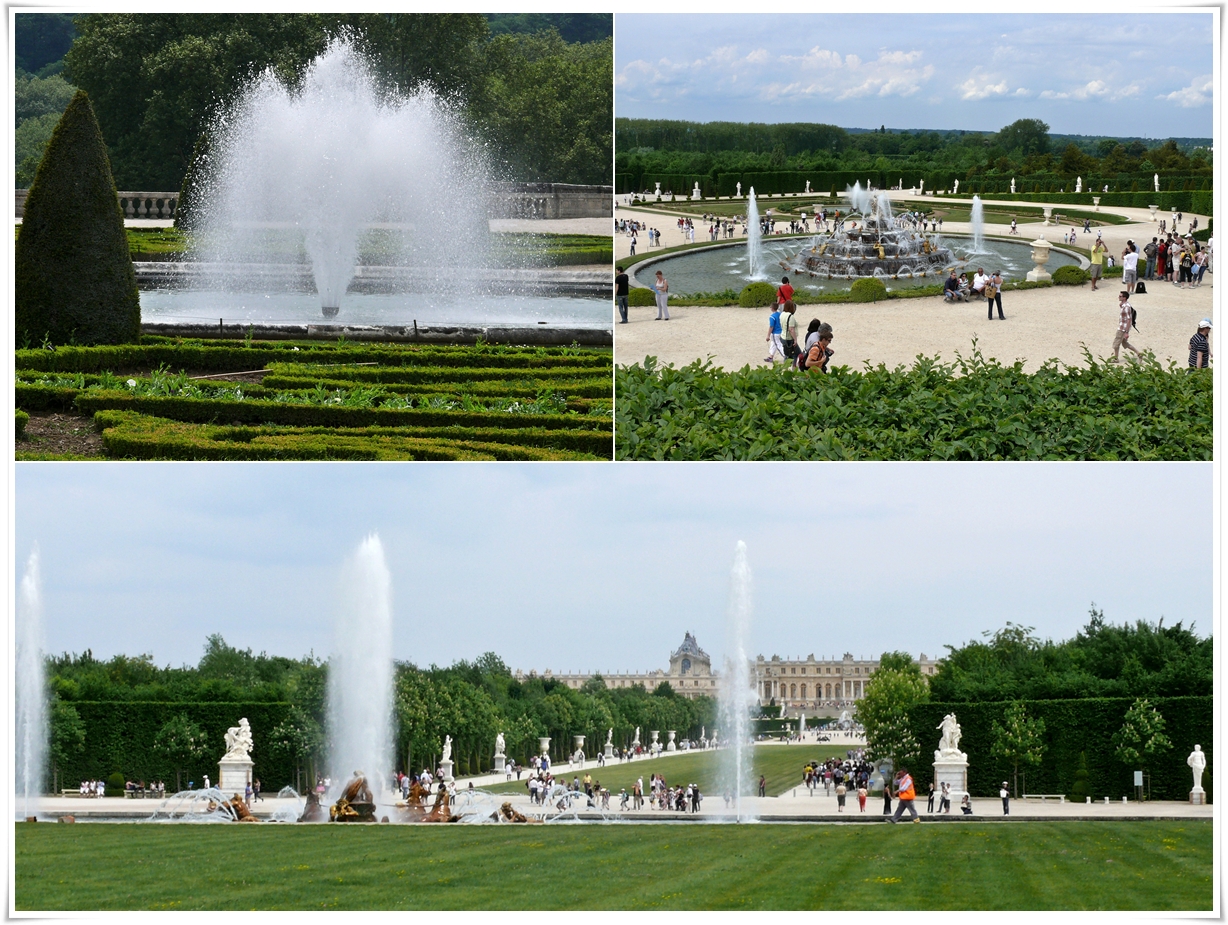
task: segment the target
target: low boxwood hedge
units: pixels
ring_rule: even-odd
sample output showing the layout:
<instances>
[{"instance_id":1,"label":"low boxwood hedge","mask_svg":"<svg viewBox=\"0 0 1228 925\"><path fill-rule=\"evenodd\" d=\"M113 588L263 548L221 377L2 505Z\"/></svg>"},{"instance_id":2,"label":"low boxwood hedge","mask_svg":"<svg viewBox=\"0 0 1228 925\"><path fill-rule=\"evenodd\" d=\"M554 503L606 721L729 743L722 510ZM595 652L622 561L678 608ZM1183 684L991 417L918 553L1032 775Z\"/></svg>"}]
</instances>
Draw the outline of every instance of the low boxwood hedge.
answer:
<instances>
[{"instance_id":1,"label":"low boxwood hedge","mask_svg":"<svg viewBox=\"0 0 1228 925\"><path fill-rule=\"evenodd\" d=\"M628 297L628 305L636 307L650 307L655 306L655 292L651 289L637 287L629 290Z\"/></svg>"},{"instance_id":2,"label":"low boxwood hedge","mask_svg":"<svg viewBox=\"0 0 1228 925\"><path fill-rule=\"evenodd\" d=\"M1077 266L1071 265L1066 265L1056 269L1052 275L1052 282L1056 285L1081 285L1087 282L1090 278L1090 274L1086 271Z\"/></svg>"},{"instance_id":3,"label":"low boxwood hedge","mask_svg":"<svg viewBox=\"0 0 1228 925\"><path fill-rule=\"evenodd\" d=\"M29 413L16 408L15 413L15 433L17 438L21 437L24 432L29 420Z\"/></svg>"},{"instance_id":4,"label":"low boxwood hedge","mask_svg":"<svg viewBox=\"0 0 1228 925\"><path fill-rule=\"evenodd\" d=\"M866 277L855 281L851 287L850 292L853 302L874 302L887 299L888 295L885 284L879 279L872 277Z\"/></svg>"},{"instance_id":5,"label":"low boxwood hedge","mask_svg":"<svg viewBox=\"0 0 1228 925\"><path fill-rule=\"evenodd\" d=\"M764 307L774 304L777 300L776 288L772 284L764 282L753 282L744 287L739 294L738 304L743 307Z\"/></svg>"}]
</instances>

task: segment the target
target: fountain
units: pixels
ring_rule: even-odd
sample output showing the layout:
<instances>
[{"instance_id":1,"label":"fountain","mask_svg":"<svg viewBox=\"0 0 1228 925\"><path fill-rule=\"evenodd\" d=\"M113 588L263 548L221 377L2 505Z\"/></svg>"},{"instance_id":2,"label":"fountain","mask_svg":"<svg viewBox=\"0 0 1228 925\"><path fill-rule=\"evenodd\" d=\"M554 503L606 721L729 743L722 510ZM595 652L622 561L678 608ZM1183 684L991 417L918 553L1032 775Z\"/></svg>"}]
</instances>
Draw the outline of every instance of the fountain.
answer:
<instances>
[{"instance_id":1,"label":"fountain","mask_svg":"<svg viewBox=\"0 0 1228 925\"><path fill-rule=\"evenodd\" d=\"M748 274L753 279L758 278L762 272L761 237L761 229L754 188L750 187L747 209L747 242Z\"/></svg>"},{"instance_id":2,"label":"fountain","mask_svg":"<svg viewBox=\"0 0 1228 925\"><path fill-rule=\"evenodd\" d=\"M374 533L365 539L343 569L342 599L335 626L334 644L328 667L328 763L333 781L349 781L339 795L351 803L352 776L363 784L354 794L360 796L368 778L375 784L374 793L382 794L388 791L384 777L392 766L392 721L393 687L391 581L381 542Z\"/></svg>"},{"instance_id":3,"label":"fountain","mask_svg":"<svg viewBox=\"0 0 1228 925\"><path fill-rule=\"evenodd\" d=\"M810 248L779 262L781 266L792 273L832 279L852 279L875 277L895 279L942 275L947 269L960 263L954 254L937 239L917 232L893 215L887 192L868 188L862 189L858 183L845 191L851 212L843 227L832 234L815 234ZM979 205L979 199L974 199L974 209Z\"/></svg>"},{"instance_id":4,"label":"fountain","mask_svg":"<svg viewBox=\"0 0 1228 925\"><path fill-rule=\"evenodd\" d=\"M984 253L984 218L983 205L979 195L973 195L970 218L973 254L979 254Z\"/></svg>"},{"instance_id":5,"label":"fountain","mask_svg":"<svg viewBox=\"0 0 1228 925\"><path fill-rule=\"evenodd\" d=\"M38 549L36 545L29 557L20 587L15 638L16 649L15 732L15 792L19 802L21 817L28 819L37 817L42 788L47 744L47 732L42 635L42 593Z\"/></svg>"},{"instance_id":6,"label":"fountain","mask_svg":"<svg viewBox=\"0 0 1228 925\"><path fill-rule=\"evenodd\" d=\"M408 97L381 91L368 64L347 38L339 38L307 68L299 87L290 89L269 69L257 77L210 129L211 149L202 168L193 220L199 242L197 258L223 265L213 286L252 288L261 272L251 264L276 264L301 240L324 315L335 316L354 274L361 234L376 224L397 265L430 268L417 283L442 290L465 284L457 271L486 264L486 171L477 147L463 140L461 128L447 105L425 90Z\"/></svg>"},{"instance_id":7,"label":"fountain","mask_svg":"<svg viewBox=\"0 0 1228 925\"><path fill-rule=\"evenodd\" d=\"M753 815L743 809L742 798L751 794L753 747L750 743L750 711L756 700L751 684L749 662L746 651L752 607L752 576L747 560L745 542L738 541L731 576L726 642L726 669L723 673L719 696L721 728L727 730L728 745L721 757L720 787L732 795L734 816L738 822L753 821Z\"/></svg>"}]
</instances>

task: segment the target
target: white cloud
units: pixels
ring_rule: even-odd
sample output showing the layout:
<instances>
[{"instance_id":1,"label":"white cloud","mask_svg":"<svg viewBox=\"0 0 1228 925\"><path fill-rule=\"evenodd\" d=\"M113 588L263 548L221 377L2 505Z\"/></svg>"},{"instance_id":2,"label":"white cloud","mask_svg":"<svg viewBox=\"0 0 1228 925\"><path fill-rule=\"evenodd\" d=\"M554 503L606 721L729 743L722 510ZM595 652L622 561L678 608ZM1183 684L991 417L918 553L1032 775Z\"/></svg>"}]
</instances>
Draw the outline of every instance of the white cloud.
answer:
<instances>
[{"instance_id":1,"label":"white cloud","mask_svg":"<svg viewBox=\"0 0 1228 925\"><path fill-rule=\"evenodd\" d=\"M978 67L967 80L957 86L963 101L976 101L996 96L1005 96L1009 91L1008 82L1004 79L996 83L990 83L990 79Z\"/></svg>"},{"instance_id":2,"label":"white cloud","mask_svg":"<svg viewBox=\"0 0 1228 925\"><path fill-rule=\"evenodd\" d=\"M1211 102L1213 91L1213 79L1209 74L1194 79L1189 86L1174 91L1165 96L1157 97L1172 102L1177 102L1182 108L1191 108L1204 105Z\"/></svg>"}]
</instances>

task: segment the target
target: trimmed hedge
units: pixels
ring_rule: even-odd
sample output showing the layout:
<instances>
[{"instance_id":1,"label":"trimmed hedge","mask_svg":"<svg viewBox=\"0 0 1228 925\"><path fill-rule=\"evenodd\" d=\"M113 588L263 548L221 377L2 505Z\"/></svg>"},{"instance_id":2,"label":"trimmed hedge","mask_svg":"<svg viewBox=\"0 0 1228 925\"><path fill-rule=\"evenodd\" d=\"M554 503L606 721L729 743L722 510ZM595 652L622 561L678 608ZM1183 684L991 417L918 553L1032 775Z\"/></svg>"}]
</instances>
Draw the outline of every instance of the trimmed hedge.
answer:
<instances>
[{"instance_id":1,"label":"trimmed hedge","mask_svg":"<svg viewBox=\"0 0 1228 925\"><path fill-rule=\"evenodd\" d=\"M1052 281L1054 285L1082 285L1090 279L1090 274L1079 267L1072 265L1066 265L1056 269L1052 275Z\"/></svg>"},{"instance_id":2,"label":"trimmed hedge","mask_svg":"<svg viewBox=\"0 0 1228 925\"><path fill-rule=\"evenodd\" d=\"M233 341L186 341L181 344L145 337L140 344L87 347L61 347L54 350L18 349L15 355L15 368L67 372L100 372L106 370L165 367L176 370L187 369L221 372L261 369L274 362L352 364L373 363L389 366L471 367L479 361L484 368L532 368L537 375L543 368L612 368L612 350L589 350L566 347L510 348L483 345L475 346L425 347L392 344L340 345L333 343L255 342L249 347Z\"/></svg>"},{"instance_id":3,"label":"trimmed hedge","mask_svg":"<svg viewBox=\"0 0 1228 925\"><path fill-rule=\"evenodd\" d=\"M290 704L273 702L195 702L191 703L126 701L118 702L72 701L85 727L85 748L58 767L61 787L73 787L82 780L103 778L118 770L127 780L163 780L172 790L175 782L175 768L154 750L153 743L158 730L167 722L181 713L201 727L210 742L217 746L207 757L184 771L201 786L204 773L216 782L218 775L218 762L225 751L224 733L244 717L248 718L253 736L253 775L262 781L262 791L273 792L294 781L294 765L291 759L273 755L268 744L268 734L289 715ZM53 769L49 760L46 772L46 785L50 790ZM150 800L150 813L157 804ZM187 786L187 776L181 782Z\"/></svg>"},{"instance_id":4,"label":"trimmed hedge","mask_svg":"<svg viewBox=\"0 0 1228 925\"><path fill-rule=\"evenodd\" d=\"M630 289L628 293L628 305L635 307L654 307L656 303L655 300L655 293L652 289L636 287Z\"/></svg>"},{"instance_id":5,"label":"trimmed hedge","mask_svg":"<svg viewBox=\"0 0 1228 925\"><path fill-rule=\"evenodd\" d=\"M128 411L99 411L94 418L109 456L143 459L209 459L213 460L300 459L402 460L411 459L508 459L519 460L610 459L613 435L598 430L549 430L537 427L520 430L473 427L345 428L302 428L267 426L234 426L189 424Z\"/></svg>"},{"instance_id":6,"label":"trimmed hedge","mask_svg":"<svg viewBox=\"0 0 1228 925\"><path fill-rule=\"evenodd\" d=\"M81 412L89 414L111 409L129 410L185 422L208 423L223 421L237 423L335 427L458 426L521 428L536 427L548 429L578 427L610 427L610 421L589 416L513 414L502 412L437 411L416 409L350 408L339 406L294 405L257 399L240 401L153 396L133 396L125 391L79 393L74 404Z\"/></svg>"},{"instance_id":7,"label":"trimmed hedge","mask_svg":"<svg viewBox=\"0 0 1228 925\"><path fill-rule=\"evenodd\" d=\"M885 284L877 278L867 277L855 281L850 288L851 302L874 302L886 299L888 295Z\"/></svg>"},{"instance_id":8,"label":"trimmed hedge","mask_svg":"<svg viewBox=\"0 0 1228 925\"><path fill-rule=\"evenodd\" d=\"M744 287L739 294L738 304L743 307L765 307L774 304L777 300L776 288L772 284L764 282L753 282Z\"/></svg>"},{"instance_id":9,"label":"trimmed hedge","mask_svg":"<svg viewBox=\"0 0 1228 925\"><path fill-rule=\"evenodd\" d=\"M1024 701L1029 716L1044 720L1046 749L1040 766L1026 768L1027 792L1073 794L1082 752L1087 755L1088 785L1093 800L1134 798L1133 770L1115 759L1112 737L1121 727L1126 713L1134 702L1132 698L1088 698L1075 700ZM1211 799L1208 781L1214 762L1213 697L1154 698L1151 702L1166 719L1165 735L1173 742L1173 749L1149 763L1153 799L1185 801L1192 786L1192 774L1184 761L1197 743L1208 756L1204 785ZM1002 779L1010 779L1010 763L991 756L993 721L1001 722L1007 703L930 703L914 706L908 713L913 734L920 743L938 742L937 728L945 714L955 712L962 729L960 749L969 755L969 789L974 796L996 795ZM933 778L932 762L925 756L912 771L920 789L924 789Z\"/></svg>"},{"instance_id":10,"label":"trimmed hedge","mask_svg":"<svg viewBox=\"0 0 1228 925\"><path fill-rule=\"evenodd\" d=\"M19 409L15 409L15 433L16 437L20 437L24 432L29 420L29 414Z\"/></svg>"},{"instance_id":11,"label":"trimmed hedge","mask_svg":"<svg viewBox=\"0 0 1228 925\"><path fill-rule=\"evenodd\" d=\"M93 109L85 92L78 90L55 127L29 192L15 251L15 339L18 344L116 343L135 342L140 334L139 295L107 152Z\"/></svg>"}]
</instances>

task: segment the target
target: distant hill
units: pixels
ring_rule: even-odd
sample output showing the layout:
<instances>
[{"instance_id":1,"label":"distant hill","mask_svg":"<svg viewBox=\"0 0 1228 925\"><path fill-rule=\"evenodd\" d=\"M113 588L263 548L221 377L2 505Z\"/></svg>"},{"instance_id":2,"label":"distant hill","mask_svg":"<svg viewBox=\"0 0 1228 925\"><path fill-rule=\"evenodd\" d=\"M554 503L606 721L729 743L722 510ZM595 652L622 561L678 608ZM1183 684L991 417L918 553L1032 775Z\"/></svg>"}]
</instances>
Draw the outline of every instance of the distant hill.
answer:
<instances>
[{"instance_id":1,"label":"distant hill","mask_svg":"<svg viewBox=\"0 0 1228 925\"><path fill-rule=\"evenodd\" d=\"M18 13L15 17L14 40L16 70L45 77L58 73L62 66L63 58L76 36L74 21L78 14Z\"/></svg>"},{"instance_id":2,"label":"distant hill","mask_svg":"<svg viewBox=\"0 0 1228 925\"><path fill-rule=\"evenodd\" d=\"M1084 150L1094 151L1101 140L1113 139L1127 145L1134 141L1140 141L1150 148L1171 139L1164 137L1117 135L1083 135L1065 134L1050 132L1049 136L1052 150L1059 152L1071 143ZM910 128L902 129L886 127L886 132L893 134L923 135L932 133L944 138L951 136L959 137L976 134L989 135L997 134L998 129L971 130ZM1183 152L1188 153L1197 147L1212 148L1213 138L1183 137L1171 138ZM879 133L883 128L842 127L849 135Z\"/></svg>"}]
</instances>

